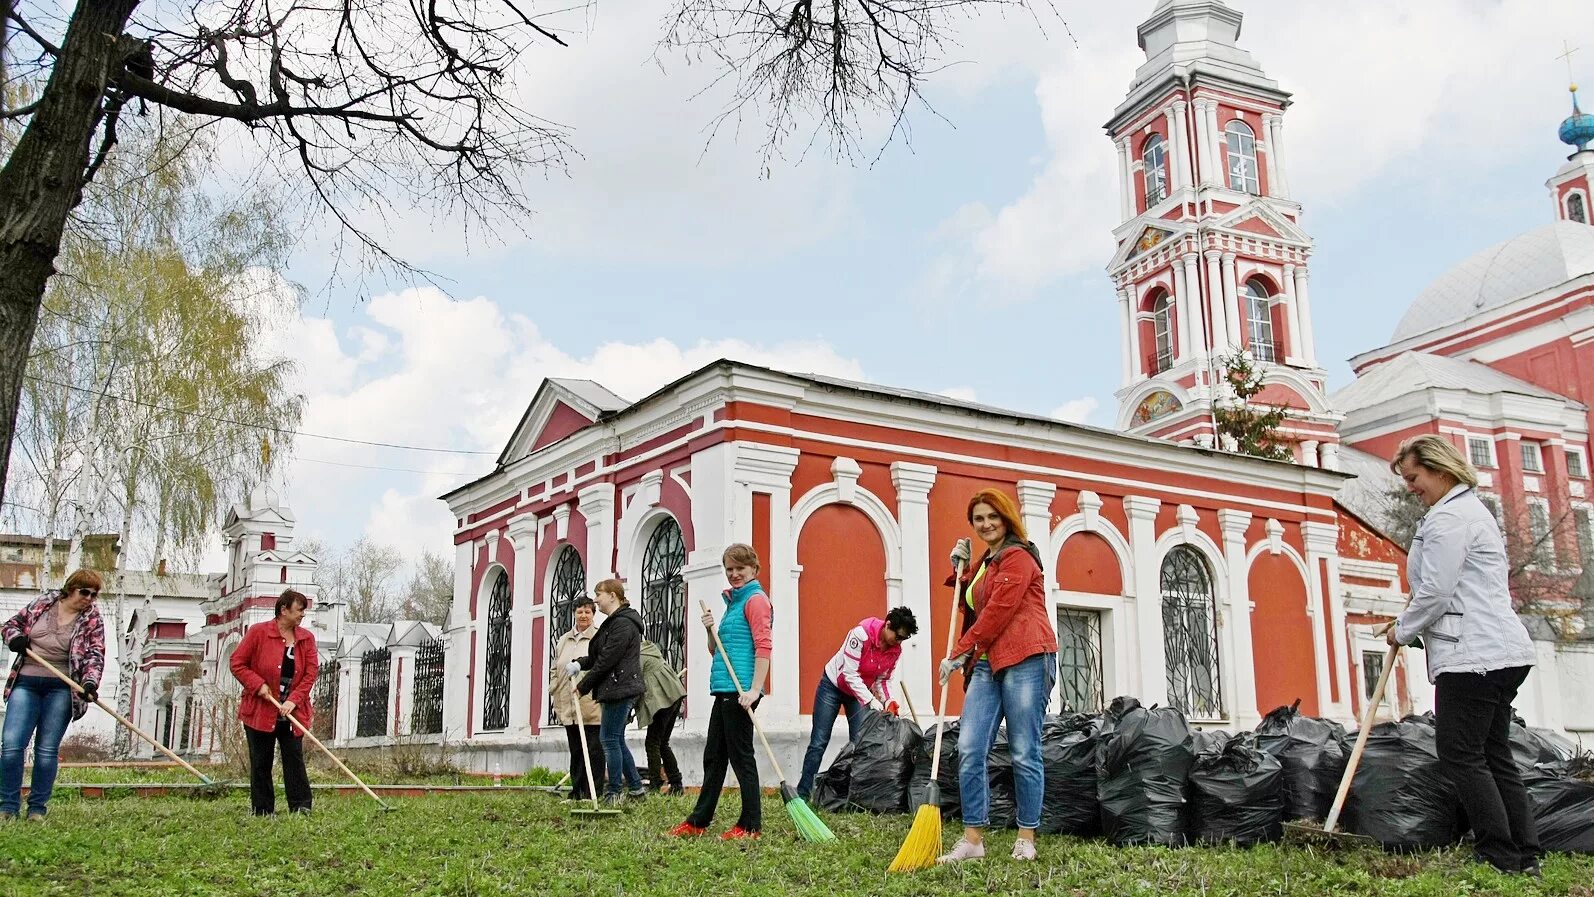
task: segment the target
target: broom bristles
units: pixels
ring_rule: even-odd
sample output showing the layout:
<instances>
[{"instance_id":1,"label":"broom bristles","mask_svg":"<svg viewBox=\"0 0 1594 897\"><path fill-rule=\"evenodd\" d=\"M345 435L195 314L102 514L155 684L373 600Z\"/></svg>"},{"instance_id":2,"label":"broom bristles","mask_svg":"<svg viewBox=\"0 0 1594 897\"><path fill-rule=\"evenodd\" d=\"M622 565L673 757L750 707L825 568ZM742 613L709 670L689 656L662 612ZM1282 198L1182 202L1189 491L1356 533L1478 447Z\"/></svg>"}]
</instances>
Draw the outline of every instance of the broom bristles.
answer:
<instances>
[{"instance_id":1,"label":"broom bristles","mask_svg":"<svg viewBox=\"0 0 1594 897\"><path fill-rule=\"evenodd\" d=\"M942 818L938 805L926 803L918 808L911 830L889 867L890 872L907 872L930 868L934 866L942 842Z\"/></svg>"},{"instance_id":2,"label":"broom bristles","mask_svg":"<svg viewBox=\"0 0 1594 897\"><path fill-rule=\"evenodd\" d=\"M794 823L801 839L812 842L836 841L835 835L802 799L795 797L784 804Z\"/></svg>"}]
</instances>

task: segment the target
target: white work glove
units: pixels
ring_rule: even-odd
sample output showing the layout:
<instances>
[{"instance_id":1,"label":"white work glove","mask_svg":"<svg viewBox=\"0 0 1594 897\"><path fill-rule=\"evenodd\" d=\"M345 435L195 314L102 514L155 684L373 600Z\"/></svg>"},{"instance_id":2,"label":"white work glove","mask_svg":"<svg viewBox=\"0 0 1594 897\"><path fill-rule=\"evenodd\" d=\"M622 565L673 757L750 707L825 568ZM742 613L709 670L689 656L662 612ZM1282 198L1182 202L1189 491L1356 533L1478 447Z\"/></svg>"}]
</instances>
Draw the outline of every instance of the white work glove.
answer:
<instances>
[{"instance_id":1,"label":"white work glove","mask_svg":"<svg viewBox=\"0 0 1594 897\"><path fill-rule=\"evenodd\" d=\"M960 564L966 568L970 562L971 556L971 541L967 538L962 538L956 542L950 554L950 560L955 569Z\"/></svg>"},{"instance_id":2,"label":"white work glove","mask_svg":"<svg viewBox=\"0 0 1594 897\"><path fill-rule=\"evenodd\" d=\"M877 698L871 698L867 704L868 709L878 713L884 712L884 707Z\"/></svg>"},{"instance_id":3,"label":"white work glove","mask_svg":"<svg viewBox=\"0 0 1594 897\"><path fill-rule=\"evenodd\" d=\"M939 666L939 682L943 685L947 684L953 674L961 669L966 662L967 654L956 656L942 660Z\"/></svg>"},{"instance_id":4,"label":"white work glove","mask_svg":"<svg viewBox=\"0 0 1594 897\"><path fill-rule=\"evenodd\" d=\"M564 669L567 676L573 678L579 675L582 671L582 667L578 661L570 661L565 665Z\"/></svg>"}]
</instances>

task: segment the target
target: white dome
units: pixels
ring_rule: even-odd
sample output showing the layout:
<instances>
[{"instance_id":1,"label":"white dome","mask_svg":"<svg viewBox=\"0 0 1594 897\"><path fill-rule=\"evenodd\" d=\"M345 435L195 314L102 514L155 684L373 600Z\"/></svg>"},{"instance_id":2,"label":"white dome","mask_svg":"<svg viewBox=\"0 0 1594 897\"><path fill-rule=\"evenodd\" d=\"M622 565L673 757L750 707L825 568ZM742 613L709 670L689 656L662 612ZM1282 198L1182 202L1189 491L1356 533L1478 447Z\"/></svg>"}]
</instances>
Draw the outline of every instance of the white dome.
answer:
<instances>
[{"instance_id":1,"label":"white dome","mask_svg":"<svg viewBox=\"0 0 1594 897\"><path fill-rule=\"evenodd\" d=\"M1391 342L1397 342L1552 287L1579 276L1594 273L1594 226L1559 220L1478 252L1437 278L1413 302L1395 330Z\"/></svg>"}]
</instances>

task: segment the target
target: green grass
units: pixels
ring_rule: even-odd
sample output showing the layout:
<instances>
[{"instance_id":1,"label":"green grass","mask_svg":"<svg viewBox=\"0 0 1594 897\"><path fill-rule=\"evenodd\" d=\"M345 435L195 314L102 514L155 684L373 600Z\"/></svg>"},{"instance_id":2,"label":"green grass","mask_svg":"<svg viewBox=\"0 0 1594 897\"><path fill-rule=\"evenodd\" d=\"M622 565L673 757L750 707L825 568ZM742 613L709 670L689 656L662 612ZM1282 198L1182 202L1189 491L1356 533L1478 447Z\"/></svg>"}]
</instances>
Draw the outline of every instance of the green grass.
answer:
<instances>
[{"instance_id":1,"label":"green grass","mask_svg":"<svg viewBox=\"0 0 1594 897\"><path fill-rule=\"evenodd\" d=\"M60 785L89 784L126 784L197 783L198 779L180 767L63 767L57 779ZM404 774L394 769L391 764L371 764L351 763L350 768L368 784L493 785L491 776L448 772L437 772ZM307 759L307 768L311 782L335 784L351 783L347 776L331 764L313 757ZM535 767L523 775L504 775L502 785L554 785L563 775ZM248 782L248 772L231 765L196 764L196 769L217 781Z\"/></svg>"},{"instance_id":2,"label":"green grass","mask_svg":"<svg viewBox=\"0 0 1594 897\"><path fill-rule=\"evenodd\" d=\"M1472 865L1460 851L1397 857L1370 851L1328 855L1279 846L1250 849L1115 849L1102 842L1041 836L1039 863L1017 865L1006 858L1013 835L1002 831L991 836L992 857L980 863L895 876L883 871L907 832L911 816L824 815L839 841L817 844L799 841L777 798L766 799L764 840L751 844L724 843L710 837L678 842L661 834L685 815L689 799L653 798L618 819L573 820L560 799L538 792L393 799L397 812L381 814L368 798L320 796L312 817L253 818L242 794L211 802L179 798L57 799L46 824L11 823L0 827L0 895L261 895L471 895L641 895L893 895L1037 894L1084 895L1280 895L1377 894L1452 897L1476 894L1594 896L1594 857L1550 857L1543 883L1508 877ZM730 793L714 832L734 822L735 794Z\"/></svg>"}]
</instances>

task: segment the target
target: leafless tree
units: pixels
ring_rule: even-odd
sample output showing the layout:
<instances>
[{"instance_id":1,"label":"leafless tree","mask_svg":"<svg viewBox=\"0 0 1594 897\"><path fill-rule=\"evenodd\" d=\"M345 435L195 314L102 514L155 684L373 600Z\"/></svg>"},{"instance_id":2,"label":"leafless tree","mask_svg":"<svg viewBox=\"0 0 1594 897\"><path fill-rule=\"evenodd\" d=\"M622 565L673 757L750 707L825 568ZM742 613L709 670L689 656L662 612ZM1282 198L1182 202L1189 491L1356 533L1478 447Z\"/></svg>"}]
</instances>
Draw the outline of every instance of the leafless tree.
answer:
<instances>
[{"instance_id":1,"label":"leafless tree","mask_svg":"<svg viewBox=\"0 0 1594 897\"><path fill-rule=\"evenodd\" d=\"M454 565L442 556L429 550L424 550L416 562L413 574L406 587L406 595L401 608L401 615L404 619L424 621L441 627L446 625L447 617L452 604L454 580Z\"/></svg>"}]
</instances>

